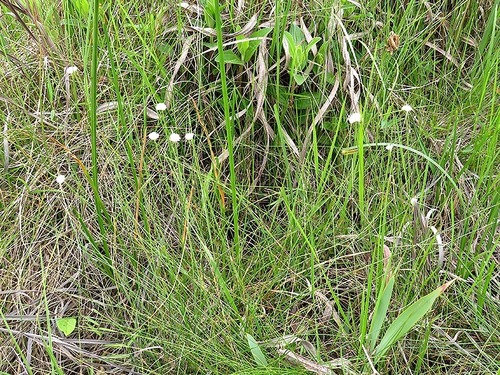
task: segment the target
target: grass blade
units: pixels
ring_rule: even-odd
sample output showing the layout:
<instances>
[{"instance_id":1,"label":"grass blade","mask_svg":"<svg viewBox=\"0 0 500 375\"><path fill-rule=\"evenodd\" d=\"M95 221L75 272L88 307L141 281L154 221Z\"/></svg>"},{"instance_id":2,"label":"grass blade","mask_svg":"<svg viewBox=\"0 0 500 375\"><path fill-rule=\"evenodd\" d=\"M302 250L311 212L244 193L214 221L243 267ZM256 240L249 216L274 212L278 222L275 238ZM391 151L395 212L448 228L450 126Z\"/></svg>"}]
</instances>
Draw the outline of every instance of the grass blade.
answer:
<instances>
[{"instance_id":1,"label":"grass blade","mask_svg":"<svg viewBox=\"0 0 500 375\"><path fill-rule=\"evenodd\" d=\"M247 333L246 335L249 347L256 363L260 366L267 366L268 364L266 358L256 340L251 335Z\"/></svg>"},{"instance_id":2,"label":"grass blade","mask_svg":"<svg viewBox=\"0 0 500 375\"><path fill-rule=\"evenodd\" d=\"M426 313L430 311L435 301L451 284L455 280L453 280L444 284L432 292L421 298L404 310L394 321L389 327L375 350L374 363L378 362L392 345L409 331Z\"/></svg>"},{"instance_id":3,"label":"grass blade","mask_svg":"<svg viewBox=\"0 0 500 375\"><path fill-rule=\"evenodd\" d=\"M387 312L392 295L394 284L394 276L391 276L387 284L383 285L379 294L375 307L371 324L367 339L368 347L372 350L374 348L380 333L383 323L386 318Z\"/></svg>"}]
</instances>

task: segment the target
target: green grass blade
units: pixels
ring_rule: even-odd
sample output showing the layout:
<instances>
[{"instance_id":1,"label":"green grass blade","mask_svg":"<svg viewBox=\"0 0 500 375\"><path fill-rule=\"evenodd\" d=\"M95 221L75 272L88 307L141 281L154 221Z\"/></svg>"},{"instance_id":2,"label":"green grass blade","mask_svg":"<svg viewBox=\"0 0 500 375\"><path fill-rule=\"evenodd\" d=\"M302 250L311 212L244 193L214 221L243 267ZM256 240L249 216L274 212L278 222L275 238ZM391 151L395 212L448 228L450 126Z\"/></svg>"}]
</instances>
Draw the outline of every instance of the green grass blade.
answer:
<instances>
[{"instance_id":1,"label":"green grass blade","mask_svg":"<svg viewBox=\"0 0 500 375\"><path fill-rule=\"evenodd\" d=\"M384 320L385 321L387 312L392 295L395 279L392 275L387 283L388 284L383 285L380 292L375 306L372 320L369 331L367 340L368 346L372 351L378 339Z\"/></svg>"},{"instance_id":2,"label":"green grass blade","mask_svg":"<svg viewBox=\"0 0 500 375\"><path fill-rule=\"evenodd\" d=\"M256 340L251 335L247 333L246 335L248 343L249 346L254 359L256 363L260 366L267 366L268 364L266 358Z\"/></svg>"},{"instance_id":3,"label":"green grass blade","mask_svg":"<svg viewBox=\"0 0 500 375\"><path fill-rule=\"evenodd\" d=\"M239 222L238 218L239 214L239 209L236 185L236 176L234 154L234 147L233 140L234 134L233 121L231 115L226 72L224 56L222 25L222 21L219 7L220 7L218 0L213 1L214 6L217 36L217 43L219 55L219 66L221 78L221 87L223 99L223 104L225 124L229 158L230 180L232 202L234 233L234 244L236 255L236 269L240 268L242 254L241 252L239 234ZM240 275L235 275L238 280L240 279Z\"/></svg>"},{"instance_id":4,"label":"green grass blade","mask_svg":"<svg viewBox=\"0 0 500 375\"><path fill-rule=\"evenodd\" d=\"M447 288L455 280L453 280L444 284L432 292L421 298L404 310L394 321L389 327L375 350L374 363L378 362L392 345L412 329L412 328L426 313L430 311L435 301Z\"/></svg>"}]
</instances>

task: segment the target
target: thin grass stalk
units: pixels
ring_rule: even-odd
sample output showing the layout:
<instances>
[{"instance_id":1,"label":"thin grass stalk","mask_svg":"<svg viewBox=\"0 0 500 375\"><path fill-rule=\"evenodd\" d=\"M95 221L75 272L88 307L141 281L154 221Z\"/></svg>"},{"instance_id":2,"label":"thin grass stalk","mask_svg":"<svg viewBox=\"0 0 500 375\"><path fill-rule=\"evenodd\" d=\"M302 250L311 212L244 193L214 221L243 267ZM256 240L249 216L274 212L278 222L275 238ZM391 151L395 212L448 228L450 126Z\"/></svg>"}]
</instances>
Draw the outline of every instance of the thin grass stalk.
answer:
<instances>
[{"instance_id":1,"label":"thin grass stalk","mask_svg":"<svg viewBox=\"0 0 500 375\"><path fill-rule=\"evenodd\" d=\"M234 235L234 244L236 255L236 262L235 267L238 272L235 276L239 281L239 271L242 256L240 244L237 195L236 186L236 178L234 158L233 131L233 122L231 117L228 92L223 49L222 21L221 19L219 2L214 0L215 12L215 18L217 34L217 42L219 57L219 67L221 76L221 80L223 99L224 115L229 158L231 195L232 200Z\"/></svg>"},{"instance_id":2,"label":"thin grass stalk","mask_svg":"<svg viewBox=\"0 0 500 375\"><path fill-rule=\"evenodd\" d=\"M94 0L92 14L93 19L92 26L91 74L90 111L89 115L90 125L91 145L92 173L90 181L94 196L94 200L99 228L101 236L101 242L104 252L107 271L109 273L111 264L110 253L106 238L105 217L107 213L99 194L98 185L97 144L97 78L98 56L98 40L99 0Z\"/></svg>"}]
</instances>

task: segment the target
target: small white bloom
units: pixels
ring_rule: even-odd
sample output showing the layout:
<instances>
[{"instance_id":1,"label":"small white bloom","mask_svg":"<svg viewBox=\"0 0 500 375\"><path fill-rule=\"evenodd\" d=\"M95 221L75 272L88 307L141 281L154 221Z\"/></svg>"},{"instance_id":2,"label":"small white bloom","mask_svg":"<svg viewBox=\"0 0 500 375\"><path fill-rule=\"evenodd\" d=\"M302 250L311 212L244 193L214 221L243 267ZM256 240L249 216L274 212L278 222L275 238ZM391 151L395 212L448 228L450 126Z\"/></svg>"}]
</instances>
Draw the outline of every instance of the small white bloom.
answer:
<instances>
[{"instance_id":1,"label":"small white bloom","mask_svg":"<svg viewBox=\"0 0 500 375\"><path fill-rule=\"evenodd\" d=\"M353 114L349 115L348 119L347 119L350 124L358 122L362 121L361 120L361 114L358 112L354 113L351 113Z\"/></svg>"},{"instance_id":2,"label":"small white bloom","mask_svg":"<svg viewBox=\"0 0 500 375\"><path fill-rule=\"evenodd\" d=\"M179 134L176 133L172 133L169 138L171 142L172 142L176 143L180 141L181 138Z\"/></svg>"},{"instance_id":3,"label":"small white bloom","mask_svg":"<svg viewBox=\"0 0 500 375\"><path fill-rule=\"evenodd\" d=\"M59 174L56 178L56 182L59 184L60 184L64 183L66 178L65 175L60 174L60 176Z\"/></svg>"},{"instance_id":4,"label":"small white bloom","mask_svg":"<svg viewBox=\"0 0 500 375\"><path fill-rule=\"evenodd\" d=\"M189 133L185 134L185 140L187 140L188 141L193 139L194 137L194 133Z\"/></svg>"},{"instance_id":5,"label":"small white bloom","mask_svg":"<svg viewBox=\"0 0 500 375\"><path fill-rule=\"evenodd\" d=\"M401 109L406 112L409 112L413 110L413 109L410 105L406 104L401 108Z\"/></svg>"},{"instance_id":6,"label":"small white bloom","mask_svg":"<svg viewBox=\"0 0 500 375\"><path fill-rule=\"evenodd\" d=\"M78 71L78 68L75 66L68 66L70 67L66 67L65 72L65 74L69 76Z\"/></svg>"},{"instance_id":7,"label":"small white bloom","mask_svg":"<svg viewBox=\"0 0 500 375\"><path fill-rule=\"evenodd\" d=\"M394 145L392 144L390 144L386 146L386 148L389 152L393 150L392 149L394 148Z\"/></svg>"},{"instance_id":8,"label":"small white bloom","mask_svg":"<svg viewBox=\"0 0 500 375\"><path fill-rule=\"evenodd\" d=\"M158 111L165 111L167 108L165 103L158 103L157 105L156 103L155 109Z\"/></svg>"},{"instance_id":9,"label":"small white bloom","mask_svg":"<svg viewBox=\"0 0 500 375\"><path fill-rule=\"evenodd\" d=\"M160 134L156 132L152 132L148 134L148 137L149 139L154 141L158 139L160 135L158 135Z\"/></svg>"}]
</instances>

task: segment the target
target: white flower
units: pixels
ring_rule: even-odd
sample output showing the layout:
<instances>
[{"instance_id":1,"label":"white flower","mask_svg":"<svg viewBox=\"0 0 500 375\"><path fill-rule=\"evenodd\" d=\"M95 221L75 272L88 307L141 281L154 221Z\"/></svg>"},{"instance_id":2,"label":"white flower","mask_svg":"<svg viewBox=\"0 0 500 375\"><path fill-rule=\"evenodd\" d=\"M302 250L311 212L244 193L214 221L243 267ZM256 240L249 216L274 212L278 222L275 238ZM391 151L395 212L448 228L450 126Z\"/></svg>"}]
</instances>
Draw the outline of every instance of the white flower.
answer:
<instances>
[{"instance_id":1,"label":"white flower","mask_svg":"<svg viewBox=\"0 0 500 375\"><path fill-rule=\"evenodd\" d=\"M394 147L394 145L392 144L390 144L386 146L386 148L388 151L392 151L392 150Z\"/></svg>"},{"instance_id":2,"label":"white flower","mask_svg":"<svg viewBox=\"0 0 500 375\"><path fill-rule=\"evenodd\" d=\"M179 134L175 133L172 133L169 138L170 141L175 143L179 142L181 138Z\"/></svg>"},{"instance_id":3,"label":"white flower","mask_svg":"<svg viewBox=\"0 0 500 375\"><path fill-rule=\"evenodd\" d=\"M56 182L59 184L60 184L64 183L66 178L65 175L60 174L60 176L59 174L56 178Z\"/></svg>"},{"instance_id":4,"label":"white flower","mask_svg":"<svg viewBox=\"0 0 500 375\"><path fill-rule=\"evenodd\" d=\"M401 108L401 109L406 112L409 112L413 110L413 109L410 105L406 104Z\"/></svg>"},{"instance_id":5,"label":"white flower","mask_svg":"<svg viewBox=\"0 0 500 375\"><path fill-rule=\"evenodd\" d=\"M160 134L156 132L152 132L148 134L148 137L149 139L154 141L158 139L160 135L158 135Z\"/></svg>"},{"instance_id":6,"label":"white flower","mask_svg":"<svg viewBox=\"0 0 500 375\"><path fill-rule=\"evenodd\" d=\"M156 103L155 109L158 111L164 111L168 108L167 107L165 103L158 103L157 105Z\"/></svg>"},{"instance_id":7,"label":"white flower","mask_svg":"<svg viewBox=\"0 0 500 375\"><path fill-rule=\"evenodd\" d=\"M69 76L78 71L78 68L75 66L68 66L70 67L66 67L65 72L65 74Z\"/></svg>"},{"instance_id":8,"label":"white flower","mask_svg":"<svg viewBox=\"0 0 500 375\"><path fill-rule=\"evenodd\" d=\"M358 112L354 113L350 114L347 119L350 124L358 122L362 121L361 120L361 114Z\"/></svg>"},{"instance_id":9,"label":"white flower","mask_svg":"<svg viewBox=\"0 0 500 375\"><path fill-rule=\"evenodd\" d=\"M188 141L193 139L194 137L194 133L187 133L184 138Z\"/></svg>"}]
</instances>

